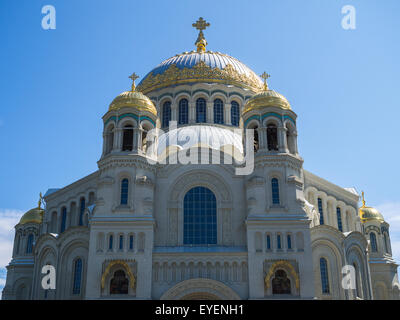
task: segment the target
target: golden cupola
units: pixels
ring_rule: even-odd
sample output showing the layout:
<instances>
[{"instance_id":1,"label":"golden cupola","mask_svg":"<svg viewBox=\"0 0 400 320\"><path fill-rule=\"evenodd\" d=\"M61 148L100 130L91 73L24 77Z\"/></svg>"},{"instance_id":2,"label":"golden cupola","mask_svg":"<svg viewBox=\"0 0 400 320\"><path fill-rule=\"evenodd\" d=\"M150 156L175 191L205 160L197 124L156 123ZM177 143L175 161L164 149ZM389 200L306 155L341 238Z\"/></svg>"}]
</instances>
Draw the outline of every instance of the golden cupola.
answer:
<instances>
[{"instance_id":1,"label":"golden cupola","mask_svg":"<svg viewBox=\"0 0 400 320\"><path fill-rule=\"evenodd\" d=\"M372 207L369 207L365 205L364 192L362 192L362 205L359 209L359 215L362 223L363 222L364 223L368 221L375 221L384 222L384 218L382 214L376 209Z\"/></svg>"},{"instance_id":2,"label":"golden cupola","mask_svg":"<svg viewBox=\"0 0 400 320\"><path fill-rule=\"evenodd\" d=\"M21 218L19 222L20 225L23 225L29 223L35 223L39 224L42 223L44 213L44 209L41 208L42 196L40 193L40 198L38 203L38 207L36 208L34 208L26 212Z\"/></svg>"},{"instance_id":3,"label":"golden cupola","mask_svg":"<svg viewBox=\"0 0 400 320\"><path fill-rule=\"evenodd\" d=\"M271 76L264 72L261 76L264 80L264 86L263 91L255 95L246 102L243 113L269 106L279 107L283 109L291 110L290 104L284 96L277 92L268 88L267 79Z\"/></svg>"},{"instance_id":4,"label":"golden cupola","mask_svg":"<svg viewBox=\"0 0 400 320\"><path fill-rule=\"evenodd\" d=\"M136 90L135 81L138 77L134 72L129 78L133 80L131 91L127 91L123 92L116 97L112 102L109 107L109 111L118 110L124 107L130 107L138 109L140 111L145 111L149 112L157 117L157 111L153 103L147 96L140 92Z\"/></svg>"}]
</instances>

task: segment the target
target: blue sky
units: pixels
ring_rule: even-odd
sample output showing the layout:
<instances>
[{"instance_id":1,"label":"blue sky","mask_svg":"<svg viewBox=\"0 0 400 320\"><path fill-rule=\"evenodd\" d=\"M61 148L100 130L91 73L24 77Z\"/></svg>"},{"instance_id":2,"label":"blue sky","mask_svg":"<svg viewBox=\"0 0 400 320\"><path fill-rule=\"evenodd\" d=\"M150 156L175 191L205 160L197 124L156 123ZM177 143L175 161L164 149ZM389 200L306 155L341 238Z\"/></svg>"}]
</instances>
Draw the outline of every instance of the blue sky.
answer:
<instances>
[{"instance_id":1,"label":"blue sky","mask_svg":"<svg viewBox=\"0 0 400 320\"><path fill-rule=\"evenodd\" d=\"M212 24L205 32L209 49L233 55L259 74L265 70L273 76L269 80L270 87L285 95L298 115L298 148L305 161L304 168L338 185L365 191L367 204L378 207L391 224L392 243L398 262L400 258L400 200L397 182L400 177L397 166L400 155L398 121L400 115L398 98L400 43L399 1L348 0L344 1L264 1L162 1L36 0L14 1L0 1L0 72L1 103L0 114L0 183L0 219L16 219L25 211L36 206L39 192L54 187L62 187L96 170L102 147L102 117L113 97L130 88L129 76L133 71L143 76L163 60L181 52L193 50L197 33L191 25L200 15ZM56 8L56 30L43 30L41 8L49 3ZM343 30L341 8L348 3L356 8L356 30ZM0 269L9 257L0 258ZM9 248L3 243L0 255Z\"/></svg>"}]
</instances>

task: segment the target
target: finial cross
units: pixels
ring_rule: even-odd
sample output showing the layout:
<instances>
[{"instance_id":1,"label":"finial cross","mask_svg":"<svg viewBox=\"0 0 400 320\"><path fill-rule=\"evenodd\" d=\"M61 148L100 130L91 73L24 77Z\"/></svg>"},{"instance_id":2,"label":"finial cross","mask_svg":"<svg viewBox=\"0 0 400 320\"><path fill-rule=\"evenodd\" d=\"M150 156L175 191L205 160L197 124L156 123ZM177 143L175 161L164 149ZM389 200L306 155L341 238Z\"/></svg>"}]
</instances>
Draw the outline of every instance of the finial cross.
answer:
<instances>
[{"instance_id":1,"label":"finial cross","mask_svg":"<svg viewBox=\"0 0 400 320\"><path fill-rule=\"evenodd\" d=\"M133 81L132 86L132 91L136 90L135 89L135 80L139 78L139 76L135 73L133 73L128 77Z\"/></svg>"},{"instance_id":2,"label":"finial cross","mask_svg":"<svg viewBox=\"0 0 400 320\"><path fill-rule=\"evenodd\" d=\"M260 77L264 79L264 89L266 90L268 89L267 80L269 77L270 79L270 75L264 71L260 76Z\"/></svg>"},{"instance_id":3,"label":"finial cross","mask_svg":"<svg viewBox=\"0 0 400 320\"><path fill-rule=\"evenodd\" d=\"M196 28L196 29L201 31L206 29L206 28L210 26L210 23L206 22L206 20L204 20L201 16L198 21L195 22L197 23L193 23L192 26Z\"/></svg>"}]
</instances>

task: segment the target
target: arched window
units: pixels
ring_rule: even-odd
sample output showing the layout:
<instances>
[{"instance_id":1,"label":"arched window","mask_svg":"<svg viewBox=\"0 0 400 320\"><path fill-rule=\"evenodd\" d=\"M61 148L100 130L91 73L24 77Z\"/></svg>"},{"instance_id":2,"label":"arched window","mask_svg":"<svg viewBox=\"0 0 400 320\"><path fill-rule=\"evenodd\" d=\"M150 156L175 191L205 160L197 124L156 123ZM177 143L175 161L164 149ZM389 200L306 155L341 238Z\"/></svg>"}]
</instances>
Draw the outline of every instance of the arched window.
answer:
<instances>
[{"instance_id":1,"label":"arched window","mask_svg":"<svg viewBox=\"0 0 400 320\"><path fill-rule=\"evenodd\" d=\"M327 266L327 262L325 258L320 258L320 267L321 281L322 293L324 294L328 294L330 293L329 286L328 270Z\"/></svg>"},{"instance_id":2,"label":"arched window","mask_svg":"<svg viewBox=\"0 0 400 320\"><path fill-rule=\"evenodd\" d=\"M129 250L133 250L134 248L134 236L132 235L130 235L129 240Z\"/></svg>"},{"instance_id":3,"label":"arched window","mask_svg":"<svg viewBox=\"0 0 400 320\"><path fill-rule=\"evenodd\" d=\"M123 138L122 151L132 151L133 147L133 129L132 125L126 125L123 129Z\"/></svg>"},{"instance_id":4,"label":"arched window","mask_svg":"<svg viewBox=\"0 0 400 320\"><path fill-rule=\"evenodd\" d=\"M239 121L240 117L239 110L239 105L236 101L232 101L231 104L231 124L234 126L239 126Z\"/></svg>"},{"instance_id":5,"label":"arched window","mask_svg":"<svg viewBox=\"0 0 400 320\"><path fill-rule=\"evenodd\" d=\"M124 238L123 235L120 235L119 238L119 250L123 250L123 242Z\"/></svg>"},{"instance_id":6,"label":"arched window","mask_svg":"<svg viewBox=\"0 0 400 320\"><path fill-rule=\"evenodd\" d=\"M292 242L291 235L287 235L287 249L292 249Z\"/></svg>"},{"instance_id":7,"label":"arched window","mask_svg":"<svg viewBox=\"0 0 400 320\"><path fill-rule=\"evenodd\" d=\"M221 99L215 99L214 102L214 123L219 124L223 124L224 122L224 107L223 103Z\"/></svg>"},{"instance_id":8,"label":"arched window","mask_svg":"<svg viewBox=\"0 0 400 320\"><path fill-rule=\"evenodd\" d=\"M81 198L80 202L80 206L79 221L79 226L82 226L83 224L83 217L85 209L86 204L85 202L85 198Z\"/></svg>"},{"instance_id":9,"label":"arched window","mask_svg":"<svg viewBox=\"0 0 400 320\"><path fill-rule=\"evenodd\" d=\"M324 223L324 217L323 213L322 200L321 198L318 198L318 208L320 215L320 225L323 225Z\"/></svg>"},{"instance_id":10,"label":"arched window","mask_svg":"<svg viewBox=\"0 0 400 320\"><path fill-rule=\"evenodd\" d=\"M34 238L33 234L29 234L28 236L27 243L26 252L27 254L31 254L33 250L33 244Z\"/></svg>"},{"instance_id":11,"label":"arched window","mask_svg":"<svg viewBox=\"0 0 400 320\"><path fill-rule=\"evenodd\" d=\"M387 235L388 234L384 233L384 239L385 251L386 253L390 253L389 250Z\"/></svg>"},{"instance_id":12,"label":"arched window","mask_svg":"<svg viewBox=\"0 0 400 320\"><path fill-rule=\"evenodd\" d=\"M278 140L277 129L276 125L272 124L269 124L267 127L267 136L268 150L273 151L277 151L278 149Z\"/></svg>"},{"instance_id":13,"label":"arched window","mask_svg":"<svg viewBox=\"0 0 400 320\"><path fill-rule=\"evenodd\" d=\"M66 207L63 207L62 209L61 222L60 233L63 233L65 231L66 227L67 211Z\"/></svg>"},{"instance_id":14,"label":"arched window","mask_svg":"<svg viewBox=\"0 0 400 320\"><path fill-rule=\"evenodd\" d=\"M113 250L113 235L110 235L109 238L108 248L109 250Z\"/></svg>"},{"instance_id":15,"label":"arched window","mask_svg":"<svg viewBox=\"0 0 400 320\"><path fill-rule=\"evenodd\" d=\"M128 294L129 281L125 274L124 270L119 270L114 273L114 277L111 279L110 286L110 294Z\"/></svg>"},{"instance_id":16,"label":"arched window","mask_svg":"<svg viewBox=\"0 0 400 320\"><path fill-rule=\"evenodd\" d=\"M204 187L195 187L188 191L184 198L184 244L193 244L197 245L216 244L217 242L217 217L216 198L212 191Z\"/></svg>"},{"instance_id":17,"label":"arched window","mask_svg":"<svg viewBox=\"0 0 400 320\"><path fill-rule=\"evenodd\" d=\"M267 250L271 250L271 239L270 235L267 235L266 240L267 243L266 244Z\"/></svg>"},{"instance_id":18,"label":"arched window","mask_svg":"<svg viewBox=\"0 0 400 320\"><path fill-rule=\"evenodd\" d=\"M338 229L342 232L343 232L342 221L341 214L341 210L338 206L336 211L337 215L337 219Z\"/></svg>"},{"instance_id":19,"label":"arched window","mask_svg":"<svg viewBox=\"0 0 400 320\"><path fill-rule=\"evenodd\" d=\"M291 292L291 285L290 280L287 276L286 272L283 270L277 270L275 273L274 278L272 281L272 293L275 294L290 294Z\"/></svg>"},{"instance_id":20,"label":"arched window","mask_svg":"<svg viewBox=\"0 0 400 320\"><path fill-rule=\"evenodd\" d=\"M274 205L278 205L280 204L279 189L279 183L277 178L273 178L272 180L271 178L272 196L272 202Z\"/></svg>"},{"instance_id":21,"label":"arched window","mask_svg":"<svg viewBox=\"0 0 400 320\"><path fill-rule=\"evenodd\" d=\"M370 241L372 252L377 252L377 246L376 237L374 232L371 232L370 235Z\"/></svg>"},{"instance_id":22,"label":"arched window","mask_svg":"<svg viewBox=\"0 0 400 320\"><path fill-rule=\"evenodd\" d=\"M204 98L198 98L196 102L196 122L199 123L205 123L206 121L206 102Z\"/></svg>"},{"instance_id":23,"label":"arched window","mask_svg":"<svg viewBox=\"0 0 400 320\"><path fill-rule=\"evenodd\" d=\"M277 236L277 249L282 249L281 239L281 235L279 233Z\"/></svg>"},{"instance_id":24,"label":"arched window","mask_svg":"<svg viewBox=\"0 0 400 320\"><path fill-rule=\"evenodd\" d=\"M73 294L80 294L81 290L81 286L82 268L82 261L79 257L79 259L75 260L74 265L73 287Z\"/></svg>"},{"instance_id":25,"label":"arched window","mask_svg":"<svg viewBox=\"0 0 400 320\"><path fill-rule=\"evenodd\" d=\"M127 205L128 203L128 198L129 184L129 180L127 179L123 179L121 182L121 193L120 204L123 205Z\"/></svg>"},{"instance_id":26,"label":"arched window","mask_svg":"<svg viewBox=\"0 0 400 320\"><path fill-rule=\"evenodd\" d=\"M167 127L169 126L169 122L171 119L171 103L170 101L166 101L163 105L162 112L162 125L163 127Z\"/></svg>"},{"instance_id":27,"label":"arched window","mask_svg":"<svg viewBox=\"0 0 400 320\"><path fill-rule=\"evenodd\" d=\"M186 99L181 99L179 102L179 119L178 123L181 124L187 124L188 122L188 113L189 115L188 106L188 100Z\"/></svg>"},{"instance_id":28,"label":"arched window","mask_svg":"<svg viewBox=\"0 0 400 320\"><path fill-rule=\"evenodd\" d=\"M113 148L114 134L114 127L112 126L108 131L106 134L106 149L105 153L107 154L111 152Z\"/></svg>"}]
</instances>

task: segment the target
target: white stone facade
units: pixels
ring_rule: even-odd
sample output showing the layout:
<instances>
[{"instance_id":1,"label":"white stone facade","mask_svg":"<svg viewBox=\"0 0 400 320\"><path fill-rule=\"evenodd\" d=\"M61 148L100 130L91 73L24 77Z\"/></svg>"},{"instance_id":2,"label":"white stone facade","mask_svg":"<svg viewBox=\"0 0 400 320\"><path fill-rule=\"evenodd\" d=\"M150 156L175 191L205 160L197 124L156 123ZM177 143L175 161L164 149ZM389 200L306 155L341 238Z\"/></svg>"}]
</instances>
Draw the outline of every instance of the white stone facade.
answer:
<instances>
[{"instance_id":1,"label":"white stone facade","mask_svg":"<svg viewBox=\"0 0 400 320\"><path fill-rule=\"evenodd\" d=\"M236 175L233 164L150 164L146 158L144 144L149 148L158 141L143 140L143 131L160 126L163 102L171 101L171 120L178 120L178 103L183 97L189 100L189 126L196 123L195 110L196 101L200 96L207 101L207 124L232 130L230 108L233 100L237 102L242 110L253 94L244 88L222 84L195 83L172 86L151 92L147 95L156 105L158 116L132 117L132 107L108 112L104 117L104 147L97 171L66 187L49 192L45 195L46 207L42 223L17 224L15 237L21 236L20 250L14 249L13 258L9 265L6 285L3 291L3 299L272 299L280 298L289 299L399 299L397 266L391 257L390 244L385 252L382 234L389 231L386 222L361 223L358 213L359 196L351 190L338 187L302 169L303 161L297 148L296 113L273 106L252 111L241 117L238 129L258 128L259 144L255 157L254 171L249 175ZM184 245L184 198L188 191L197 186L207 187L216 197L217 241L215 245ZM342 269L346 265L355 265L357 272L357 290L346 290L341 287ZM45 291L41 285L41 268L48 263L56 268L56 289ZM128 284L127 292L111 294L112 280L118 270L123 270ZM273 293L277 270L283 270L290 282L290 293ZM213 125L213 102L217 97L224 103L224 124ZM267 126L272 123L278 128L278 150L268 150ZM131 151L122 151L123 129L128 123L133 127L133 146ZM371 253L368 235L372 227L379 232L378 251ZM327 260L328 292L322 290L320 258ZM271 184L273 177L279 182L279 203L274 203ZM126 178L129 185L126 204L121 204L121 183ZM33 232L35 240L32 253L26 253L26 236ZM82 259L81 280L75 279L75 267L77 259ZM320 225L319 200L322 206L324 224ZM337 208L340 208L342 227L339 231ZM64 228L62 220L63 207L67 212ZM85 198L85 206L81 213L81 200ZM79 293L73 286L79 281Z\"/></svg>"}]
</instances>

